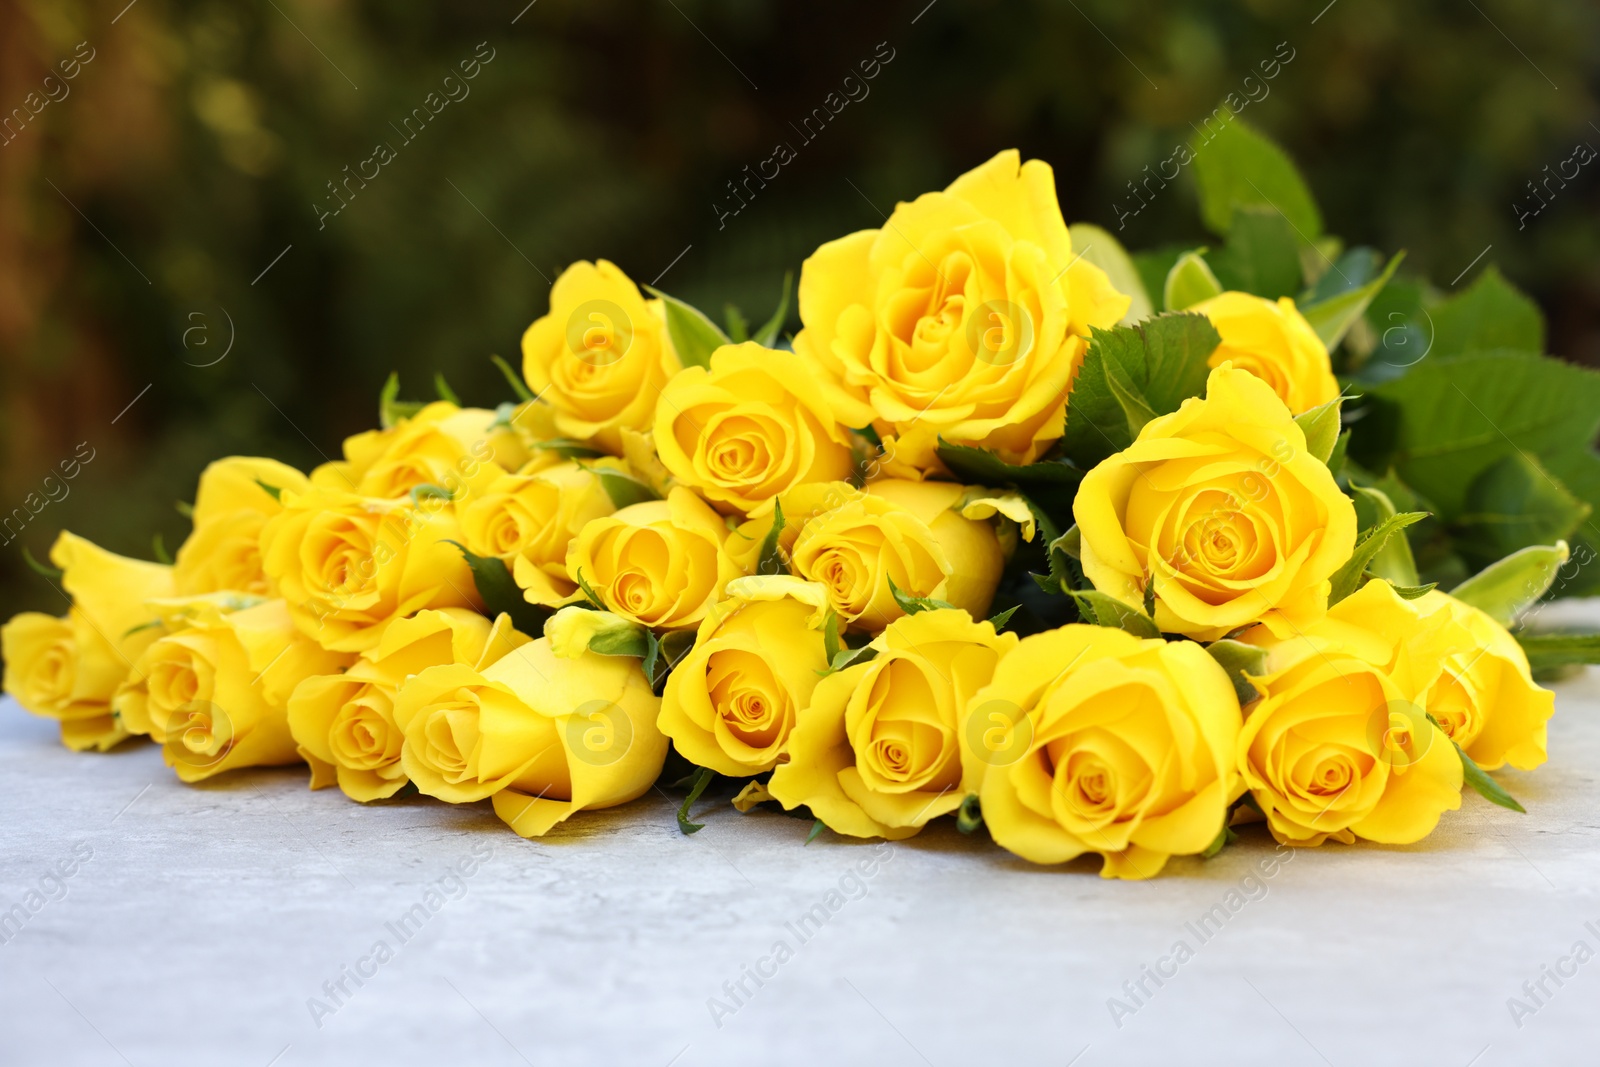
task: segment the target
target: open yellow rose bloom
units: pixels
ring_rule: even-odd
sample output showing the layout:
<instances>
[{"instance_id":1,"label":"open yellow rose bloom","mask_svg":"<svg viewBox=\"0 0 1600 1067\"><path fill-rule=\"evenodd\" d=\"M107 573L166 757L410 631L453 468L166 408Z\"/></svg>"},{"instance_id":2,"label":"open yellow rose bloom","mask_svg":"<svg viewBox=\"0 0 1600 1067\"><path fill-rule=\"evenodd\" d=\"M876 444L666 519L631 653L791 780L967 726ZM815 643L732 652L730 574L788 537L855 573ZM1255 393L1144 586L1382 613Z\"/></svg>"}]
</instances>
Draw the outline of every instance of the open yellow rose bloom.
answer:
<instances>
[{"instance_id":1,"label":"open yellow rose bloom","mask_svg":"<svg viewBox=\"0 0 1600 1067\"><path fill-rule=\"evenodd\" d=\"M49 556L59 571L57 613L23 612L4 626L5 688L27 711L55 720L69 748L103 750L145 735L184 782L255 766L308 764L310 784L368 804L417 793L453 804L485 802L518 835L541 836L578 813L623 804L683 778L686 762L692 788L678 824L717 775L735 780L740 811L784 809L847 837L903 839L946 821L1040 865L1091 857L1105 877L1144 878L1216 852L1253 820L1286 846L1420 840L1462 802L1463 783L1514 807L1486 772L1541 765L1554 703L1510 624L1548 585L1568 546L1538 547L1539 570L1519 590L1513 556L1447 594L1422 583L1388 482L1347 462L1332 357L1342 332L1329 308L1212 287L1184 312L1152 316L1142 280L1109 232L1066 225L1049 165L1009 151L894 209L882 226L827 242L804 262L798 292L799 333L784 341L782 315L751 339L632 279L606 259L570 265L523 337L519 399L492 409L383 400L381 426L345 440L340 457L306 474L269 458L224 457L200 475L191 533L170 565L123 558L63 532Z\"/></svg>"}]
</instances>

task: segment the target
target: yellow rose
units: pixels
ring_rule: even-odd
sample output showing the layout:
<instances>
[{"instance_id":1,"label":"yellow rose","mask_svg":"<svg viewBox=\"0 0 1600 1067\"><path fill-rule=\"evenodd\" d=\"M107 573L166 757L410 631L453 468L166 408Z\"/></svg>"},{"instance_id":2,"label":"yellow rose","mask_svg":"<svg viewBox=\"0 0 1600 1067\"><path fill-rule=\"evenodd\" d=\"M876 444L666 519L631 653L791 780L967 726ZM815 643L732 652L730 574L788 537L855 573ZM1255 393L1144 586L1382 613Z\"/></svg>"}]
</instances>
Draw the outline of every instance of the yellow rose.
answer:
<instances>
[{"instance_id":1,"label":"yellow rose","mask_svg":"<svg viewBox=\"0 0 1600 1067\"><path fill-rule=\"evenodd\" d=\"M314 487L302 494L283 493L284 510L268 522L262 533L262 564L275 591L286 600L299 628L330 650L360 652L377 646L387 623L426 608L480 605L473 578L459 550L448 541L460 541L461 534L449 503L426 497L417 505L363 497L333 489Z\"/></svg>"},{"instance_id":2,"label":"yellow rose","mask_svg":"<svg viewBox=\"0 0 1600 1067\"><path fill-rule=\"evenodd\" d=\"M528 452L514 431L506 426L498 426L496 413L485 409L462 409L452 403L441 401L428 404L410 418L401 419L392 428L369 430L346 439L343 447L345 459L324 464L314 470L309 478L315 486L383 499L405 499L417 486L433 485L457 497L471 496L480 483L506 470L515 470L529 459Z\"/></svg>"},{"instance_id":3,"label":"yellow rose","mask_svg":"<svg viewBox=\"0 0 1600 1067\"><path fill-rule=\"evenodd\" d=\"M886 479L869 483L863 492L842 481L801 486L781 498L785 524L778 541L794 574L827 587L831 607L854 629L875 633L903 614L892 594L889 581L909 596L942 600L979 618L987 613L1006 558L992 523L964 517L961 511L967 488L951 483ZM746 568L752 570L772 521L764 519L747 522L739 529L739 546Z\"/></svg>"},{"instance_id":4,"label":"yellow rose","mask_svg":"<svg viewBox=\"0 0 1600 1067\"><path fill-rule=\"evenodd\" d=\"M1288 296L1275 302L1243 292L1228 291L1187 309L1207 316L1222 340L1207 362L1213 369L1231 361L1235 368L1250 372L1269 384L1294 415L1300 414L1338 398L1341 390L1332 372L1328 350Z\"/></svg>"},{"instance_id":5,"label":"yellow rose","mask_svg":"<svg viewBox=\"0 0 1600 1067\"><path fill-rule=\"evenodd\" d=\"M534 393L554 408L560 436L592 443L615 456L622 454L622 429L649 430L661 389L680 367L666 330L660 300L645 301L635 284L611 262L575 262L557 278L551 290L550 311L527 328L522 340L523 374Z\"/></svg>"},{"instance_id":6,"label":"yellow rose","mask_svg":"<svg viewBox=\"0 0 1600 1067\"><path fill-rule=\"evenodd\" d=\"M296 629L287 604L278 598L230 613L214 607L196 612L185 628L157 639L143 652L134 673L116 694L116 708L131 728L146 732L163 747L163 757L185 783L198 781L241 767L298 763L301 759L288 725L286 704L296 685L309 676L334 672L354 658L327 651Z\"/></svg>"},{"instance_id":7,"label":"yellow rose","mask_svg":"<svg viewBox=\"0 0 1600 1067\"><path fill-rule=\"evenodd\" d=\"M669 676L661 704L660 727L689 762L729 776L750 776L772 769L782 756L798 712L808 704L822 672L828 667L823 630L827 595L820 586L788 576L755 576L735 580L728 587L729 598L711 608L697 633L695 644Z\"/></svg>"},{"instance_id":8,"label":"yellow rose","mask_svg":"<svg viewBox=\"0 0 1600 1067\"><path fill-rule=\"evenodd\" d=\"M666 500L650 501L629 506L608 517L590 521L567 547L566 570L575 581L580 575L610 611L649 628L676 629L697 626L714 603L721 598L726 584L743 572L723 549L729 533L723 518L685 487L672 488Z\"/></svg>"},{"instance_id":9,"label":"yellow rose","mask_svg":"<svg viewBox=\"0 0 1600 1067\"><path fill-rule=\"evenodd\" d=\"M62 742L73 750L108 749L134 733L113 713L112 698L146 647L160 635L145 625L152 620L144 601L172 594L172 567L118 556L70 533L62 532L54 544L49 557L62 571L61 588L73 601L66 618L30 612L17 615L0 630L5 665L4 688L28 712L60 721Z\"/></svg>"},{"instance_id":10,"label":"yellow rose","mask_svg":"<svg viewBox=\"0 0 1600 1067\"><path fill-rule=\"evenodd\" d=\"M254 457L230 457L212 463L201 473L192 515L193 531L177 551L173 576L175 592L180 596L193 596L229 590L264 596L270 591L261 563L260 534L268 520L283 509L280 501L264 485L281 492L302 492L309 486L305 474L274 460Z\"/></svg>"},{"instance_id":11,"label":"yellow rose","mask_svg":"<svg viewBox=\"0 0 1600 1067\"><path fill-rule=\"evenodd\" d=\"M959 737L970 697L990 681L997 661L1019 644L1015 634L996 634L991 623L975 621L963 611L940 609L900 617L870 643L877 656L827 676L816 687L807 706L801 709L788 743L789 762L777 766L767 786L770 795L791 809L804 804L831 829L850 836L900 839L916 833L926 822L957 808L966 794L977 790L982 774L964 774Z\"/></svg>"},{"instance_id":12,"label":"yellow rose","mask_svg":"<svg viewBox=\"0 0 1600 1067\"><path fill-rule=\"evenodd\" d=\"M1430 620L1381 581L1371 581L1294 637L1280 639L1264 626L1250 630L1241 639L1268 649L1265 675L1251 679L1263 696L1249 710L1236 749L1239 769L1279 842L1317 846L1329 837L1349 844L1358 837L1389 844L1412 844L1432 831L1444 811L1458 809L1461 803L1462 765L1448 736L1428 720L1424 701L1465 632L1439 615Z\"/></svg>"},{"instance_id":13,"label":"yellow rose","mask_svg":"<svg viewBox=\"0 0 1600 1067\"><path fill-rule=\"evenodd\" d=\"M501 475L458 511L465 546L475 555L500 558L507 566L529 602L553 607L570 599L578 589L565 565L572 540L591 522L614 512L614 505L600 478L586 465L569 462L531 474ZM621 467L615 460L601 460L598 465Z\"/></svg>"},{"instance_id":14,"label":"yellow rose","mask_svg":"<svg viewBox=\"0 0 1600 1067\"><path fill-rule=\"evenodd\" d=\"M803 265L798 297L803 329L795 340L795 352L825 375L839 393L838 416L850 426L876 426L896 474L943 469L935 454L939 439L991 449L1013 464L1034 461L1061 436L1069 393L1091 327L1113 327L1130 305L1130 297L1116 291L1103 271L1075 252L1059 208L1050 166L1009 149L937 192L898 205L882 229L859 232L823 245Z\"/></svg>"},{"instance_id":15,"label":"yellow rose","mask_svg":"<svg viewBox=\"0 0 1600 1067\"><path fill-rule=\"evenodd\" d=\"M1493 770L1508 764L1521 770L1530 770L1546 762L1547 724L1554 712L1554 694L1533 682L1526 654L1515 638L1485 612L1436 590L1410 603L1426 615L1441 614L1466 631L1467 639L1454 641L1451 649L1441 660L1438 675L1418 699L1446 732L1482 769Z\"/></svg>"},{"instance_id":16,"label":"yellow rose","mask_svg":"<svg viewBox=\"0 0 1600 1067\"><path fill-rule=\"evenodd\" d=\"M509 617L502 615L493 623L478 613L458 607L423 611L387 626L379 645L367 651L343 673L307 677L296 686L287 704L288 726L301 755L312 767L312 789L336 783L347 796L362 803L391 797L409 781L400 763L403 735L392 714L395 694L408 678L432 666L460 663L481 670L530 639L511 628Z\"/></svg>"},{"instance_id":17,"label":"yellow rose","mask_svg":"<svg viewBox=\"0 0 1600 1067\"><path fill-rule=\"evenodd\" d=\"M1356 538L1355 510L1323 462L1306 450L1305 436L1277 395L1256 376L1225 364L1210 373L1205 399L1186 399L1178 411L1149 421L1129 448L1106 459L1085 476L1073 504L1081 535L1083 573L1098 590L1131 605L1143 604L1147 583L1154 583L1155 619L1160 629L1207 641L1259 620L1281 635L1317 619L1326 609L1331 577L1351 556Z\"/></svg>"},{"instance_id":18,"label":"yellow rose","mask_svg":"<svg viewBox=\"0 0 1600 1067\"><path fill-rule=\"evenodd\" d=\"M982 770L981 811L996 843L1035 863L1061 863L1088 852L1103 855L1103 877L1146 878L1159 872L1170 856L1202 853L1222 832L1231 802L1242 792L1232 761L1240 728L1240 709L1230 678L1200 644L1140 639L1113 628L1075 624L1022 639L996 666L992 683L969 699L962 736L967 767Z\"/></svg>"},{"instance_id":19,"label":"yellow rose","mask_svg":"<svg viewBox=\"0 0 1600 1067\"><path fill-rule=\"evenodd\" d=\"M775 497L801 483L840 480L849 477L854 462L847 432L824 399L821 386L804 368L795 368L793 356L748 342L720 347L712 354L710 368L691 367L677 374L665 388L656 411L653 439L663 464L678 482L694 488L721 510L766 515Z\"/></svg>"},{"instance_id":20,"label":"yellow rose","mask_svg":"<svg viewBox=\"0 0 1600 1067\"><path fill-rule=\"evenodd\" d=\"M649 790L663 767L667 744L654 723L661 699L654 696L638 659L589 653L574 659L558 658L542 637L518 648L480 670L461 663L428 668L404 683L395 700L395 719L405 734L401 760L405 772L423 793L456 804L492 797L496 814L522 837L540 836L577 811L618 805Z\"/></svg>"}]
</instances>

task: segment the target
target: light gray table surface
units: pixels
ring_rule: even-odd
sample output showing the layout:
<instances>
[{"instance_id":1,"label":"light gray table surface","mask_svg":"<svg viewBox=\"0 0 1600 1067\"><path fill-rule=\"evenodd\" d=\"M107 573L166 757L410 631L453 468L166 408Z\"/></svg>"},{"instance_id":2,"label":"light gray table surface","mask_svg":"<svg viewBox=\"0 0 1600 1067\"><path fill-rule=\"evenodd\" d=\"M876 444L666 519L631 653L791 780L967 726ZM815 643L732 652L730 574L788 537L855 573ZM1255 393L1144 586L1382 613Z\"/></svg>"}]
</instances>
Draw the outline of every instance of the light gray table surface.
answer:
<instances>
[{"instance_id":1,"label":"light gray table surface","mask_svg":"<svg viewBox=\"0 0 1600 1067\"><path fill-rule=\"evenodd\" d=\"M248 770L196 788L177 783L148 744L105 755L74 755L57 744L54 725L0 702L0 909L48 898L0 947L0 1065L211 1065L396 1064L885 1065L1238 1063L1496 1065L1600 1063L1600 961L1571 959L1577 941L1600 952L1600 669L1560 684L1546 767L1503 779L1530 810L1519 816L1472 796L1416 847L1335 846L1299 851L1269 879L1249 878L1274 847L1258 827L1214 860L1177 859L1151 883L1103 882L1088 862L1040 870L947 826L882 849L825 834L806 847L804 821L713 809L699 835L682 837L662 796L578 818L540 842L517 839L483 805L454 808L420 798L363 808L333 790L308 792L303 769ZM1124 989L1182 939L1195 954L1135 1002ZM393 925L443 879L440 906L399 941ZM1575 972L1532 1002L1522 988L1556 966ZM821 902L828 919L802 942L791 925ZM357 965L373 974L332 999L323 988ZM1219 903L1228 917L1202 942L1190 927ZM492 854L458 886L449 873L475 850ZM90 857L57 886L48 876L76 852ZM387 963L361 962L381 939L395 950ZM852 881L859 860L882 854L871 876ZM779 939L794 951L780 966L769 956ZM1537 1008L1514 1019L1509 997ZM775 972L758 987L745 968ZM723 987L745 980L737 1003ZM1136 1010L1113 1014L1110 997Z\"/></svg>"}]
</instances>

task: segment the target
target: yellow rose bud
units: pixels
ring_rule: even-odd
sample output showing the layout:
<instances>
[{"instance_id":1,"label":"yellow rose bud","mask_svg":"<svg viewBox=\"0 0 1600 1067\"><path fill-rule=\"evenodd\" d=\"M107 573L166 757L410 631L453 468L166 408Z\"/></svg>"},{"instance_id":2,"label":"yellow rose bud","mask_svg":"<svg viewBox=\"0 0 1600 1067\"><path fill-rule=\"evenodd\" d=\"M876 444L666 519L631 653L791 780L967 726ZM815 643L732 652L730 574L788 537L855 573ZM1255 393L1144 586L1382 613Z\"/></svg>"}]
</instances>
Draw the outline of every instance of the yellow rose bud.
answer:
<instances>
[{"instance_id":1,"label":"yellow rose bud","mask_svg":"<svg viewBox=\"0 0 1600 1067\"><path fill-rule=\"evenodd\" d=\"M1241 721L1238 700L1225 672L1198 643L1140 639L1113 628L1075 624L1023 639L996 665L993 682L970 698L961 735L968 767L982 774L981 810L995 842L1033 863L1061 863L1088 852L1104 856L1103 877L1146 878L1158 873L1171 855L1200 854L1222 833L1231 803L1242 790L1232 764Z\"/></svg>"},{"instance_id":2,"label":"yellow rose bud","mask_svg":"<svg viewBox=\"0 0 1600 1067\"><path fill-rule=\"evenodd\" d=\"M899 204L882 229L856 233L823 245L802 266L798 305L804 328L795 340L796 355L814 365L833 387L838 416L850 426L876 426L895 474L943 469L935 453L939 439L991 449L1013 464L1035 461L1061 436L1069 393L1091 326L1111 327L1129 307L1130 297L1116 291L1103 271L1075 252L1056 199L1053 170L1040 160L1024 162L1010 149L956 180L944 191Z\"/></svg>"},{"instance_id":3,"label":"yellow rose bud","mask_svg":"<svg viewBox=\"0 0 1600 1067\"><path fill-rule=\"evenodd\" d=\"M1440 614L1431 618L1398 597L1386 583L1373 580L1289 639L1278 638L1266 626L1250 630L1241 639L1268 649L1266 674L1252 680L1263 696L1251 707L1238 741L1237 765L1279 842L1317 846L1330 837L1349 844L1358 837L1389 844L1412 844L1432 831L1444 811L1460 808L1463 777L1461 762L1448 736L1429 721L1425 703L1446 662L1461 650L1465 631Z\"/></svg>"},{"instance_id":4,"label":"yellow rose bud","mask_svg":"<svg viewBox=\"0 0 1600 1067\"><path fill-rule=\"evenodd\" d=\"M1206 315L1222 340L1207 362L1213 369L1227 362L1264 380L1296 416L1337 398L1341 390L1332 372L1328 350L1289 297L1281 297L1275 302L1243 292L1228 291L1185 310Z\"/></svg>"},{"instance_id":5,"label":"yellow rose bud","mask_svg":"<svg viewBox=\"0 0 1600 1067\"><path fill-rule=\"evenodd\" d=\"M666 500L642 502L588 523L567 548L566 571L575 581L580 575L609 610L624 618L650 628L679 629L697 626L731 580L744 573L723 548L730 533L724 519L685 487L672 488Z\"/></svg>"},{"instance_id":6,"label":"yellow rose bud","mask_svg":"<svg viewBox=\"0 0 1600 1067\"><path fill-rule=\"evenodd\" d=\"M1225 364L1210 373L1205 399L1186 399L1178 411L1149 421L1129 448L1108 458L1085 475L1073 505L1081 535L1083 573L1097 589L1130 605L1142 605L1147 584L1154 583L1155 620L1160 629L1207 641L1259 620L1282 635L1317 619L1326 609L1331 577L1351 556L1356 538L1356 512L1323 462L1306 450L1305 436L1277 395L1256 376Z\"/></svg>"},{"instance_id":7,"label":"yellow rose bud","mask_svg":"<svg viewBox=\"0 0 1600 1067\"><path fill-rule=\"evenodd\" d=\"M1525 651L1508 631L1483 611L1436 590L1411 603L1426 616L1443 615L1466 631L1466 640L1456 640L1441 661L1438 676L1418 699L1444 730L1481 767L1490 771L1508 765L1528 771L1546 762L1547 724L1554 712L1554 694L1533 682Z\"/></svg>"},{"instance_id":8,"label":"yellow rose bud","mask_svg":"<svg viewBox=\"0 0 1600 1067\"><path fill-rule=\"evenodd\" d=\"M940 599L979 618L988 612L1006 557L992 523L962 516L968 489L952 483L886 479L870 483L863 492L839 481L798 487L783 498L784 527L778 538L792 572L827 588L830 606L854 629L875 633L904 614L893 597L889 581L910 597ZM753 569L771 520L750 520L740 528L738 550L747 569Z\"/></svg>"},{"instance_id":9,"label":"yellow rose bud","mask_svg":"<svg viewBox=\"0 0 1600 1067\"><path fill-rule=\"evenodd\" d=\"M275 590L286 599L297 626L330 650L358 652L377 646L387 623L428 607L481 606L473 578L459 550L448 541L460 541L461 534L449 502L426 497L417 505L362 497L332 489L314 487L303 494L283 494L284 510L268 522L262 533L262 564Z\"/></svg>"},{"instance_id":10,"label":"yellow rose bud","mask_svg":"<svg viewBox=\"0 0 1600 1067\"><path fill-rule=\"evenodd\" d=\"M636 623L614 612L569 605L558 610L544 622L544 636L549 640L552 651L560 659L578 659L587 653L592 643L598 640L602 647L596 651L611 652L605 646L619 643L636 644L642 649L644 645L644 630Z\"/></svg>"},{"instance_id":11,"label":"yellow rose bud","mask_svg":"<svg viewBox=\"0 0 1600 1067\"><path fill-rule=\"evenodd\" d=\"M345 459L318 466L309 477L313 485L381 499L404 499L418 486L434 486L457 498L469 497L481 482L507 470L518 469L529 457L526 448L510 428L494 428L496 413L485 409L464 409L440 400L427 405L412 417L400 420L391 428L366 431L346 439L343 446Z\"/></svg>"},{"instance_id":12,"label":"yellow rose bud","mask_svg":"<svg viewBox=\"0 0 1600 1067\"><path fill-rule=\"evenodd\" d=\"M192 516L193 530L176 554L173 578L176 595L186 597L230 590L264 596L270 591L261 563L260 534L267 521L283 507L267 486L280 492L303 492L309 484L305 474L274 460L254 457L232 457L213 462L201 473Z\"/></svg>"},{"instance_id":13,"label":"yellow rose bud","mask_svg":"<svg viewBox=\"0 0 1600 1067\"><path fill-rule=\"evenodd\" d=\"M529 602L551 607L571 599L578 588L565 567L570 543L590 522L613 512L614 505L599 477L588 466L622 466L612 459L584 466L568 462L531 474L501 475L458 511L465 546L476 555L502 559Z\"/></svg>"},{"instance_id":14,"label":"yellow rose bud","mask_svg":"<svg viewBox=\"0 0 1600 1067\"><path fill-rule=\"evenodd\" d=\"M730 582L729 597L710 610L699 628L695 644L669 676L661 704L660 727L683 756L695 764L731 776L751 776L774 768L783 754L798 712L808 704L822 672L828 667L823 631L826 593L820 586L787 576L755 576Z\"/></svg>"},{"instance_id":15,"label":"yellow rose bud","mask_svg":"<svg viewBox=\"0 0 1600 1067\"><path fill-rule=\"evenodd\" d=\"M497 815L522 837L540 836L577 811L612 806L634 799L650 788L664 763L667 743L654 724L660 700L654 696L637 659L588 653L576 659L557 658L545 638L524 645L481 670L460 663L429 668L404 683L395 699L395 719L405 734L401 765L422 793L457 804L492 797Z\"/></svg>"},{"instance_id":16,"label":"yellow rose bud","mask_svg":"<svg viewBox=\"0 0 1600 1067\"><path fill-rule=\"evenodd\" d=\"M800 713L789 739L789 762L778 766L768 784L769 794L789 808L805 805L832 830L849 836L900 839L916 833L926 822L955 809L981 783L981 774L964 774L959 736L970 697L990 682L996 662L1019 644L1015 634L997 634L989 622L976 622L963 611L940 609L897 618L870 644L877 656L823 678Z\"/></svg>"},{"instance_id":17,"label":"yellow rose bud","mask_svg":"<svg viewBox=\"0 0 1600 1067\"><path fill-rule=\"evenodd\" d=\"M657 409L653 438L662 463L678 482L695 489L720 510L766 515L776 497L802 483L847 479L854 463L847 433L824 398L821 386L806 370L794 368L794 356L749 342L721 347L712 354L710 368L691 367L677 374L665 388Z\"/></svg>"},{"instance_id":18,"label":"yellow rose bud","mask_svg":"<svg viewBox=\"0 0 1600 1067\"><path fill-rule=\"evenodd\" d=\"M680 366L666 330L659 300L646 301L634 283L611 262L575 262L557 278L551 290L550 311L527 328L522 340L523 374L532 390L556 411L555 423L560 436L588 442L615 455L622 454L622 429L648 430L652 424L660 391Z\"/></svg>"},{"instance_id":19,"label":"yellow rose bud","mask_svg":"<svg viewBox=\"0 0 1600 1067\"><path fill-rule=\"evenodd\" d=\"M354 658L325 650L297 629L285 601L271 600L232 613L215 610L197 612L186 629L156 639L143 653L133 674L117 693L116 708L130 726L145 731L162 746L164 759L184 782L196 782L235 768L296 763L301 759L287 721L286 705L296 686L306 677L333 672Z\"/></svg>"},{"instance_id":20,"label":"yellow rose bud","mask_svg":"<svg viewBox=\"0 0 1600 1067\"><path fill-rule=\"evenodd\" d=\"M395 692L409 677L435 665L461 663L481 669L530 639L511 628L509 617L502 615L493 623L478 613L460 607L423 611L387 626L379 645L367 651L343 673L307 677L297 685L287 703L288 725L301 755L312 768L312 789L335 784L351 799L367 802L391 797L408 782L400 761L403 736L392 715Z\"/></svg>"},{"instance_id":21,"label":"yellow rose bud","mask_svg":"<svg viewBox=\"0 0 1600 1067\"><path fill-rule=\"evenodd\" d=\"M65 619L32 612L16 615L0 631L5 662L4 687L30 713L60 721L62 742L73 750L108 749L135 733L112 712L113 696L145 649L159 636L159 631L146 625L154 619L144 601L172 594L172 567L118 556L70 533L62 532L53 546L49 558L62 570L61 587L73 602Z\"/></svg>"}]
</instances>

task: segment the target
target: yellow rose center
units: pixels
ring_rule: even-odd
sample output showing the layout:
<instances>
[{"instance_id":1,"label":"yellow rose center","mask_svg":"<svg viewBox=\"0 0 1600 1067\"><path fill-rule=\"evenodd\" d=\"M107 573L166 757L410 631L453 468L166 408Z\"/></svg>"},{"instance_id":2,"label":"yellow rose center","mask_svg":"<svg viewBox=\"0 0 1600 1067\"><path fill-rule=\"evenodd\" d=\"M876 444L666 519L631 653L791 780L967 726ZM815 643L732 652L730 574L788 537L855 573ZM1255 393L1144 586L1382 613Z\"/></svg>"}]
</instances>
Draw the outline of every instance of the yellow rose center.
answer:
<instances>
[{"instance_id":1,"label":"yellow rose center","mask_svg":"<svg viewBox=\"0 0 1600 1067\"><path fill-rule=\"evenodd\" d=\"M464 699L436 705L425 712L427 716L422 733L425 748L421 754L426 763L453 785L472 780L471 764L478 737L477 705Z\"/></svg>"},{"instance_id":2,"label":"yellow rose center","mask_svg":"<svg viewBox=\"0 0 1600 1067\"><path fill-rule=\"evenodd\" d=\"M389 694L370 684L339 709L330 727L329 742L339 763L353 769L371 771L392 765L400 758L403 736L391 721L392 701Z\"/></svg>"},{"instance_id":3,"label":"yellow rose center","mask_svg":"<svg viewBox=\"0 0 1600 1067\"><path fill-rule=\"evenodd\" d=\"M778 744L786 734L791 712L789 697L764 660L753 652L729 649L718 651L708 658L707 671L708 690L715 713L731 735L752 748L765 749Z\"/></svg>"},{"instance_id":4,"label":"yellow rose center","mask_svg":"<svg viewBox=\"0 0 1600 1067\"><path fill-rule=\"evenodd\" d=\"M730 418L722 423L716 438L707 445L706 458L713 477L727 485L745 485L761 481L772 466L772 456L769 439L761 422L751 418Z\"/></svg>"}]
</instances>

